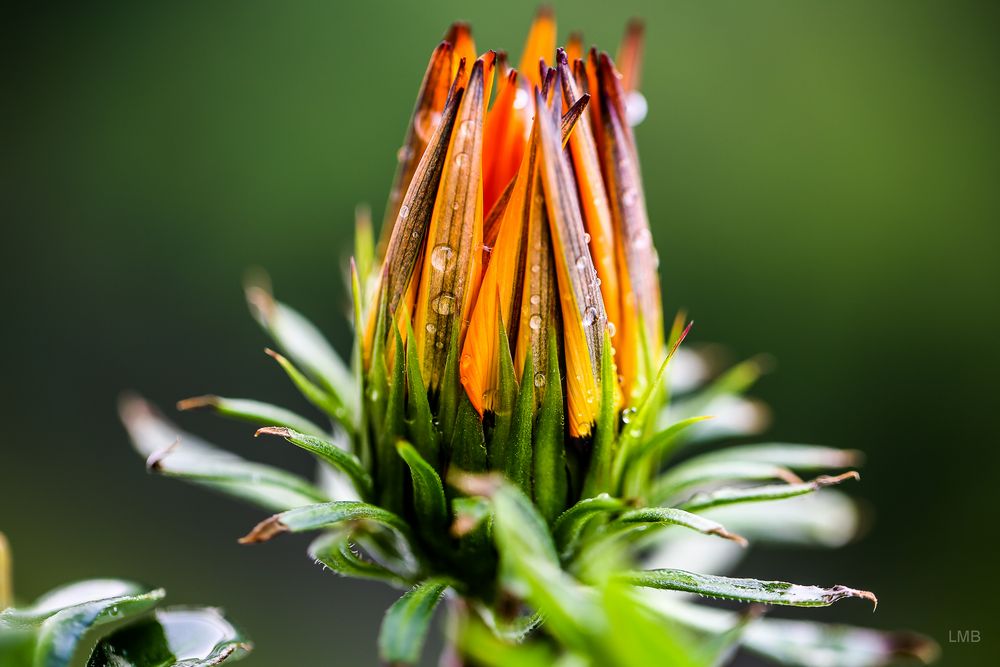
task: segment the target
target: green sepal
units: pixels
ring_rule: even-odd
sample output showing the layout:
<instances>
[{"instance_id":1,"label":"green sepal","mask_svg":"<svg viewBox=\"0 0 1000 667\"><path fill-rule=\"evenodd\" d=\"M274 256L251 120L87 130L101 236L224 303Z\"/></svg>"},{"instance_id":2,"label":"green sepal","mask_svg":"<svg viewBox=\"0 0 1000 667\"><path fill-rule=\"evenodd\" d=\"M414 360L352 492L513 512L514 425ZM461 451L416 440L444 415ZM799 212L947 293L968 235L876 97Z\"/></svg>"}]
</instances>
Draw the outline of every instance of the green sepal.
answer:
<instances>
[{"instance_id":1,"label":"green sepal","mask_svg":"<svg viewBox=\"0 0 1000 667\"><path fill-rule=\"evenodd\" d=\"M609 496L606 492L594 497L583 499L562 513L555 522L552 532L561 557L565 561L571 556L579 544L583 532L595 517L604 514L610 514L622 511L626 506L622 500Z\"/></svg>"},{"instance_id":2,"label":"green sepal","mask_svg":"<svg viewBox=\"0 0 1000 667\"><path fill-rule=\"evenodd\" d=\"M565 508L568 488L564 440L564 407L560 373L557 342L554 333L549 336L548 365L541 403L535 426L534 442L533 487L534 501L542 515L551 524Z\"/></svg>"},{"instance_id":3,"label":"green sepal","mask_svg":"<svg viewBox=\"0 0 1000 667\"><path fill-rule=\"evenodd\" d=\"M438 465L440 460L439 435L435 427L425 385L422 378L421 367L411 323L407 318L406 371L407 395L409 419L409 432L413 445L424 459L433 465Z\"/></svg>"},{"instance_id":4,"label":"green sepal","mask_svg":"<svg viewBox=\"0 0 1000 667\"><path fill-rule=\"evenodd\" d=\"M618 578L631 585L692 593L707 597L780 605L804 607L826 606L845 598L860 598L868 600L877 606L877 601L873 593L842 586L828 588L800 585L784 582L708 575L673 569L659 569L619 574Z\"/></svg>"},{"instance_id":5,"label":"green sepal","mask_svg":"<svg viewBox=\"0 0 1000 667\"><path fill-rule=\"evenodd\" d=\"M509 442L505 447L504 472L508 480L515 486L530 496L532 492L533 449L532 436L535 403L533 378L534 374L532 355L527 353L509 433Z\"/></svg>"},{"instance_id":6,"label":"green sepal","mask_svg":"<svg viewBox=\"0 0 1000 667\"><path fill-rule=\"evenodd\" d=\"M437 534L448 522L448 509L443 484L435 469L428 463L412 445L401 440L396 446L397 452L409 467L412 479L413 493L413 506L419 523L432 534Z\"/></svg>"},{"instance_id":7,"label":"green sepal","mask_svg":"<svg viewBox=\"0 0 1000 667\"><path fill-rule=\"evenodd\" d=\"M376 470L378 483L377 488L381 505L397 512L402 511L404 490L403 481L405 476L402 464L396 452L396 441L405 434L405 355L403 343L397 327L393 325L393 369L385 409L384 421L378 436L377 463Z\"/></svg>"},{"instance_id":8,"label":"green sepal","mask_svg":"<svg viewBox=\"0 0 1000 667\"><path fill-rule=\"evenodd\" d=\"M310 420L282 407L250 399L229 398L211 395L188 398L178 402L177 407L181 411L205 407L212 409L216 414L256 424L258 427L272 425L281 426L313 436L324 437L328 435L328 430L315 424Z\"/></svg>"},{"instance_id":9,"label":"green sepal","mask_svg":"<svg viewBox=\"0 0 1000 667\"><path fill-rule=\"evenodd\" d=\"M601 405L594 432L591 458L582 493L582 497L589 498L613 490L617 485L613 465L614 448L618 429L617 411L615 407L615 387L618 380L615 376L610 339L606 331L603 337L603 348L601 360Z\"/></svg>"},{"instance_id":10,"label":"green sepal","mask_svg":"<svg viewBox=\"0 0 1000 667\"><path fill-rule=\"evenodd\" d=\"M718 506L739 503L767 501L785 499L812 493L822 488L838 484L849 479L860 479L858 473L852 471L838 476L821 476L807 482L788 484L776 484L746 488L742 487L727 487L708 492L699 492L686 502L681 504L681 507L690 511L698 511Z\"/></svg>"},{"instance_id":11,"label":"green sepal","mask_svg":"<svg viewBox=\"0 0 1000 667\"><path fill-rule=\"evenodd\" d=\"M302 315L290 307L274 299L268 290L259 285L249 285L246 289L247 300L253 314L258 321L268 332L280 349L328 392L339 405L343 406L344 413L349 416L356 413L356 398L358 391L351 372L319 330Z\"/></svg>"},{"instance_id":12,"label":"green sepal","mask_svg":"<svg viewBox=\"0 0 1000 667\"><path fill-rule=\"evenodd\" d=\"M348 407L333 394L313 382L303 373L286 357L268 348L265 352L277 361L294 385L306 400L335 420L352 434L356 431L355 418L351 413Z\"/></svg>"},{"instance_id":13,"label":"green sepal","mask_svg":"<svg viewBox=\"0 0 1000 667\"><path fill-rule=\"evenodd\" d=\"M373 459L371 436L368 419L370 409L368 401L365 396L366 387L364 314L362 288L357 266L353 257L350 263L351 291L353 315L353 328L355 334L352 349L352 362L354 379L358 388L362 393L359 408L357 437L354 441L356 453L364 466L368 469L372 469Z\"/></svg>"},{"instance_id":14,"label":"green sepal","mask_svg":"<svg viewBox=\"0 0 1000 667\"><path fill-rule=\"evenodd\" d=\"M459 406L455 421L454 432L451 449L451 464L461 470L467 472L482 472L487 469L488 459L482 422L475 408L463 390L459 402Z\"/></svg>"},{"instance_id":15,"label":"green sepal","mask_svg":"<svg viewBox=\"0 0 1000 667\"><path fill-rule=\"evenodd\" d=\"M357 272L367 280L371 276L374 263L375 247L374 235L370 209L365 203L356 207L355 216L355 232L354 255L352 259L356 266Z\"/></svg>"},{"instance_id":16,"label":"green sepal","mask_svg":"<svg viewBox=\"0 0 1000 667\"><path fill-rule=\"evenodd\" d=\"M408 584L407 566L401 562L385 564L363 557L354 545L358 538L357 533L364 528L356 526L342 526L327 532L317 538L309 545L307 553L314 561L343 576L383 581L399 588ZM390 564L396 566L391 569Z\"/></svg>"},{"instance_id":17,"label":"green sepal","mask_svg":"<svg viewBox=\"0 0 1000 667\"><path fill-rule=\"evenodd\" d=\"M158 415L148 403L137 397L122 398L120 409L121 418L128 431L135 449L146 458L147 468L153 472L167 476L178 477L205 486L252 503L271 511L279 511L330 500L325 493L303 478L275 467L248 461L236 455L213 446L197 437L184 432Z\"/></svg>"},{"instance_id":18,"label":"green sepal","mask_svg":"<svg viewBox=\"0 0 1000 667\"><path fill-rule=\"evenodd\" d=\"M357 457L324 438L304 434L287 428L277 427L266 427L258 430L256 435L266 434L278 436L295 445L313 454L320 460L324 461L347 476L362 499L369 500L373 497L373 481L369 473L361 464Z\"/></svg>"},{"instance_id":19,"label":"green sepal","mask_svg":"<svg viewBox=\"0 0 1000 667\"><path fill-rule=\"evenodd\" d=\"M378 639L379 655L383 663L393 666L415 665L419 659L435 609L443 597L449 584L447 580L435 578L419 584L406 593L390 607L386 613L381 626Z\"/></svg>"},{"instance_id":20,"label":"green sepal","mask_svg":"<svg viewBox=\"0 0 1000 667\"><path fill-rule=\"evenodd\" d=\"M504 469L507 461L507 450L510 443L510 436L518 390L508 336L501 315L498 319L498 383L494 404L494 426L488 446L489 458L490 469Z\"/></svg>"}]
</instances>

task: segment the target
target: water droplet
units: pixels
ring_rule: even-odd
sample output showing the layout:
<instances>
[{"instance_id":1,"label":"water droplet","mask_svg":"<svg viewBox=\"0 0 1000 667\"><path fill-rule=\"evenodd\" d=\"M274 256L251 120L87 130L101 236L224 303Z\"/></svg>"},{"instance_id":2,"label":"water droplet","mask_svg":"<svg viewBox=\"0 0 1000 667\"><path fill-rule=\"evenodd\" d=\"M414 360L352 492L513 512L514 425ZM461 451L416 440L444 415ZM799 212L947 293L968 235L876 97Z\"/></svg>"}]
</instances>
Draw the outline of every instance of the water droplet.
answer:
<instances>
[{"instance_id":1,"label":"water droplet","mask_svg":"<svg viewBox=\"0 0 1000 667\"><path fill-rule=\"evenodd\" d=\"M469 161L469 155L463 152L458 152L454 157L454 166L457 168L462 168L466 166Z\"/></svg>"},{"instance_id":2,"label":"water droplet","mask_svg":"<svg viewBox=\"0 0 1000 667\"><path fill-rule=\"evenodd\" d=\"M637 232L632 242L634 247L637 249L644 249L649 247L652 243L651 232L647 229L642 229Z\"/></svg>"},{"instance_id":3,"label":"water droplet","mask_svg":"<svg viewBox=\"0 0 1000 667\"><path fill-rule=\"evenodd\" d=\"M453 249L445 243L434 247L431 253L430 260L432 267L440 271L444 271L453 265L451 261L454 255Z\"/></svg>"},{"instance_id":4,"label":"water droplet","mask_svg":"<svg viewBox=\"0 0 1000 667\"><path fill-rule=\"evenodd\" d=\"M428 142L440 120L441 114L438 112L427 110L420 110L415 114L413 125L415 131L422 141Z\"/></svg>"},{"instance_id":5,"label":"water droplet","mask_svg":"<svg viewBox=\"0 0 1000 667\"><path fill-rule=\"evenodd\" d=\"M429 334L433 334L436 332L437 328L435 324L433 323L427 323L425 327L425 329Z\"/></svg>"},{"instance_id":6,"label":"water droplet","mask_svg":"<svg viewBox=\"0 0 1000 667\"><path fill-rule=\"evenodd\" d=\"M415 239L419 239L420 235L419 231L415 229L411 233L411 238Z\"/></svg>"},{"instance_id":7,"label":"water droplet","mask_svg":"<svg viewBox=\"0 0 1000 667\"><path fill-rule=\"evenodd\" d=\"M531 268L531 272L537 274L540 272L540 268L541 268L539 264L533 264Z\"/></svg>"},{"instance_id":8,"label":"water droplet","mask_svg":"<svg viewBox=\"0 0 1000 667\"><path fill-rule=\"evenodd\" d=\"M622 198L622 204L627 207L630 207L636 204L638 197L638 191L634 188L630 187L630 188L625 189L621 196Z\"/></svg>"},{"instance_id":9,"label":"water droplet","mask_svg":"<svg viewBox=\"0 0 1000 667\"><path fill-rule=\"evenodd\" d=\"M529 300L531 304L536 306L540 304L541 300L541 296L538 294L532 294Z\"/></svg>"},{"instance_id":10,"label":"water droplet","mask_svg":"<svg viewBox=\"0 0 1000 667\"><path fill-rule=\"evenodd\" d=\"M575 263L576 268L581 271L585 270L587 265L585 256L581 255L576 258Z\"/></svg>"},{"instance_id":11,"label":"water droplet","mask_svg":"<svg viewBox=\"0 0 1000 667\"><path fill-rule=\"evenodd\" d=\"M596 308L592 306L588 306L585 310L583 316L582 323L584 327L588 327L592 325L597 317L598 316L598 312Z\"/></svg>"},{"instance_id":12,"label":"water droplet","mask_svg":"<svg viewBox=\"0 0 1000 667\"><path fill-rule=\"evenodd\" d=\"M409 213L409 207L406 205L402 205L399 211L399 220L405 220Z\"/></svg>"},{"instance_id":13,"label":"water droplet","mask_svg":"<svg viewBox=\"0 0 1000 667\"><path fill-rule=\"evenodd\" d=\"M402 163L407 161L413 156L413 150L410 146L406 145L398 149L397 154L397 158L398 162Z\"/></svg>"},{"instance_id":14,"label":"water droplet","mask_svg":"<svg viewBox=\"0 0 1000 667\"><path fill-rule=\"evenodd\" d=\"M589 233L584 233L583 238L584 244L588 244L592 241L591 236Z\"/></svg>"},{"instance_id":15,"label":"water droplet","mask_svg":"<svg viewBox=\"0 0 1000 667\"><path fill-rule=\"evenodd\" d=\"M616 326L613 322L609 321L607 324L607 331L609 337L614 337L617 331Z\"/></svg>"},{"instance_id":16,"label":"water droplet","mask_svg":"<svg viewBox=\"0 0 1000 667\"><path fill-rule=\"evenodd\" d=\"M540 330L542 324L542 320L541 316L536 314L531 316L529 320L529 325L531 329L536 330Z\"/></svg>"},{"instance_id":17,"label":"water droplet","mask_svg":"<svg viewBox=\"0 0 1000 667\"><path fill-rule=\"evenodd\" d=\"M536 372L534 376L534 386L539 388L544 386L546 382L546 378L544 372Z\"/></svg>"},{"instance_id":18,"label":"water droplet","mask_svg":"<svg viewBox=\"0 0 1000 667\"><path fill-rule=\"evenodd\" d=\"M526 108L528 104L529 98L527 91L521 88L518 88L515 94L515 98L513 104L513 108L518 110Z\"/></svg>"},{"instance_id":19,"label":"water droplet","mask_svg":"<svg viewBox=\"0 0 1000 667\"><path fill-rule=\"evenodd\" d=\"M455 302L455 297L453 294L446 292L441 292L432 300L431 305L434 311L441 315L447 315L453 312Z\"/></svg>"}]
</instances>

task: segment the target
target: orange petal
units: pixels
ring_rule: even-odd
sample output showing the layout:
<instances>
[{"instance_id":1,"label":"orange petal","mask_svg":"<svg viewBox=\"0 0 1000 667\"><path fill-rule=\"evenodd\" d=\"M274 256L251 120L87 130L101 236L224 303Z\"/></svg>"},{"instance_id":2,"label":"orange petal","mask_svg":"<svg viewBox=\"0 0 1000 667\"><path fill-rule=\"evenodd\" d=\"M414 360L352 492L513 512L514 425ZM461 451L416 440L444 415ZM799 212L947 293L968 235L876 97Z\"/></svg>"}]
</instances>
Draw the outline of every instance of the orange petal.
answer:
<instances>
[{"instance_id":1,"label":"orange petal","mask_svg":"<svg viewBox=\"0 0 1000 667\"><path fill-rule=\"evenodd\" d=\"M453 45L453 53L451 79L455 79L458 73L460 60L465 59L468 68L476 59L477 53L469 24L464 22L455 22L450 27L443 40ZM460 78L459 85L464 87L466 81ZM466 68L466 74L470 71Z\"/></svg>"},{"instance_id":2,"label":"orange petal","mask_svg":"<svg viewBox=\"0 0 1000 667\"><path fill-rule=\"evenodd\" d=\"M495 65L495 54L476 60L463 95L440 181L427 235L426 250L415 307L414 336L421 359L424 381L432 392L442 383L448 344L454 327L459 326L459 345L464 337L465 322L476 296L481 278L483 213L482 186L482 159L485 112Z\"/></svg>"},{"instance_id":3,"label":"orange petal","mask_svg":"<svg viewBox=\"0 0 1000 667\"><path fill-rule=\"evenodd\" d=\"M628 24L615 61L622 77L621 84L622 89L627 93L639 88L641 70L644 28L643 23L637 19L633 19Z\"/></svg>"},{"instance_id":4,"label":"orange petal","mask_svg":"<svg viewBox=\"0 0 1000 667\"><path fill-rule=\"evenodd\" d=\"M518 72L511 70L498 91L497 98L487 116L484 140L484 210L490 212L516 173L520 164L526 142L524 117L517 105L524 106L524 92L520 90Z\"/></svg>"},{"instance_id":5,"label":"orange petal","mask_svg":"<svg viewBox=\"0 0 1000 667\"><path fill-rule=\"evenodd\" d=\"M563 326L569 434L575 438L590 435L600 409L599 378L607 318L596 272L585 237L585 230L572 172L562 149L558 124L560 104L554 105L554 113L546 110L540 94L536 95L539 119L540 153L540 169L552 240ZM557 80L552 87L562 87Z\"/></svg>"},{"instance_id":6,"label":"orange petal","mask_svg":"<svg viewBox=\"0 0 1000 667\"><path fill-rule=\"evenodd\" d=\"M654 371L655 359L660 359L664 347L662 307L657 269L658 261L649 226L637 155L631 131L626 121L621 87L612 63L606 54L601 54L598 63L598 106L601 119L599 150L615 236L619 241L616 246L618 273L621 289L621 314L616 341L619 368L627 395L633 396L642 390Z\"/></svg>"},{"instance_id":7,"label":"orange petal","mask_svg":"<svg viewBox=\"0 0 1000 667\"><path fill-rule=\"evenodd\" d=\"M541 59L551 61L554 55L556 44L556 25L554 13L549 7L543 6L538 11L530 29L521 58L519 69L533 86L541 87L542 81L538 73L538 64Z\"/></svg>"},{"instance_id":8,"label":"orange petal","mask_svg":"<svg viewBox=\"0 0 1000 667\"><path fill-rule=\"evenodd\" d=\"M398 164L384 215L376 256L381 260L384 255L402 200L424 151L440 120L452 78L452 45L443 41L433 52L424 76L402 146L397 154Z\"/></svg>"},{"instance_id":9,"label":"orange petal","mask_svg":"<svg viewBox=\"0 0 1000 667\"><path fill-rule=\"evenodd\" d=\"M570 34L565 47L565 51L569 62L572 63L583 57L583 35L579 32L575 31Z\"/></svg>"},{"instance_id":10,"label":"orange petal","mask_svg":"<svg viewBox=\"0 0 1000 667\"><path fill-rule=\"evenodd\" d=\"M496 237L484 275L480 293L473 311L460 362L460 378L473 405L480 414L493 408L492 399L496 387L499 359L498 354L497 323L499 319L508 325L516 324L514 316L515 301L519 294L521 286L519 282L524 270L524 236L530 224L531 206L531 189L536 177L534 141L525 155L515 178L506 194L508 198L496 225Z\"/></svg>"}]
</instances>

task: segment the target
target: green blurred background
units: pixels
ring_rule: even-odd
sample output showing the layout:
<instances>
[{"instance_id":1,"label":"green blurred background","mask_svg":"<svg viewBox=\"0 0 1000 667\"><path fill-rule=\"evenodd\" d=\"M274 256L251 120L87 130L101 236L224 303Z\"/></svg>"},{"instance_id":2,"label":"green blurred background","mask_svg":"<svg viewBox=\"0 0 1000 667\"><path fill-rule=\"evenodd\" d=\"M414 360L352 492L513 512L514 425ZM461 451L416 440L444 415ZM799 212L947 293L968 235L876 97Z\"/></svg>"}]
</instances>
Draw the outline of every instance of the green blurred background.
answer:
<instances>
[{"instance_id":1,"label":"green blurred background","mask_svg":"<svg viewBox=\"0 0 1000 667\"><path fill-rule=\"evenodd\" d=\"M534 6L514 3L244 2L28 3L1 9L0 202L3 230L0 527L14 543L18 591L29 598L64 580L99 575L122 575L167 586L171 601L221 604L243 623L259 646L247 665L372 665L377 625L393 591L324 574L304 556L305 539L289 538L251 549L234 542L262 513L181 483L147 476L115 419L115 400L121 389L136 388L167 409L180 397L211 392L303 405L263 352L265 338L245 312L240 285L244 268L266 266L280 296L315 318L343 351L349 344L341 277L356 202L371 202L379 216L425 59L452 19L470 19L480 46L519 51ZM574 27L612 51L629 16L646 17L648 41L643 85L651 111L638 133L668 310L687 306L695 321L694 340L728 343L736 358L769 351L779 363L757 392L776 409L773 438L860 448L870 455L861 484L849 489L874 509L874 529L864 540L838 552L756 552L742 569L760 576L871 588L882 600L877 612L850 602L808 613L813 618L924 630L944 643L946 665L992 665L997 646L996 585L979 579L996 558L996 428L1000 278L1000 82L997 2L653 2L557 2L561 37ZM247 426L186 414L179 422L245 454L308 473L310 463L295 450L252 442ZM948 644L948 631L980 629L982 644Z\"/></svg>"}]
</instances>

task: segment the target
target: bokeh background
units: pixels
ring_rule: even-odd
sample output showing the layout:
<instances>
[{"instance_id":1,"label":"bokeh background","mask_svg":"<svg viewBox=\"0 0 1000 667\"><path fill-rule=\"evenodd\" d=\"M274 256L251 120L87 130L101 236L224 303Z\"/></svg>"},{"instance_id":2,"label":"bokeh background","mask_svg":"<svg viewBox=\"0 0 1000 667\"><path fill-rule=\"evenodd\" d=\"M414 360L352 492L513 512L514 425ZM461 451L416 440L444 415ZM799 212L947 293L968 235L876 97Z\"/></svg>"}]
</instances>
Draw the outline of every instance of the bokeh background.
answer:
<instances>
[{"instance_id":1,"label":"bokeh background","mask_svg":"<svg viewBox=\"0 0 1000 667\"><path fill-rule=\"evenodd\" d=\"M262 513L179 482L148 477L116 421L115 400L121 389L137 389L168 410L177 398L206 392L257 397L306 409L262 350L266 339L246 314L240 284L246 267L266 266L280 296L313 317L345 352L349 343L341 278L356 202L371 202L379 216L425 59L452 19L472 20L479 45L518 51L535 6L527 3L243 2L27 3L0 9L2 103L0 107L0 202L3 308L0 401L0 526L15 546L17 590L28 598L71 578L115 574L165 585L173 602L221 604L246 627L259 646L247 665L373 665L378 621L393 591L324 574L303 555L307 539L289 538L252 549L234 542ZM736 358L769 351L779 364L756 392L776 409L772 438L853 447L869 453L861 484L849 489L873 508L873 531L840 552L755 552L742 569L760 576L871 588L881 597L878 612L851 602L808 613L815 618L922 630L943 642L946 665L993 665L1000 628L989 571L996 563L996 493L1000 301L1000 76L999 5L991 2L622 1L556 3L561 35L580 27L591 41L613 49L629 16L645 16L648 39L643 85L651 111L638 133L655 239L660 247L667 308L687 307L695 320L694 340L725 342ZM251 441L249 427L195 414L178 422L244 454L309 472L301 452ZM981 644L948 644L949 630L980 629Z\"/></svg>"}]
</instances>

